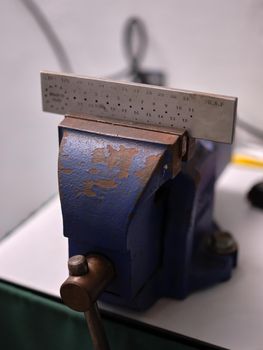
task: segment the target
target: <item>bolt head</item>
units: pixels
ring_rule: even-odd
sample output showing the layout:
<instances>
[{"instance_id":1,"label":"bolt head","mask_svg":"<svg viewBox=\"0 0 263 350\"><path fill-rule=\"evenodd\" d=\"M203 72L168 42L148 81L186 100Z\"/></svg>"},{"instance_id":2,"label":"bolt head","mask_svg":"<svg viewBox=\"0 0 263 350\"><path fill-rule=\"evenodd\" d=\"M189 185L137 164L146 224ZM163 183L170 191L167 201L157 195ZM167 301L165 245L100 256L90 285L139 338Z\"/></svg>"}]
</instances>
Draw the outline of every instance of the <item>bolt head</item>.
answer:
<instances>
[{"instance_id":1,"label":"bolt head","mask_svg":"<svg viewBox=\"0 0 263 350\"><path fill-rule=\"evenodd\" d=\"M235 240L232 235L228 232L221 231L217 231L209 237L208 244L209 248L216 254L225 255L233 253L237 251L237 244Z\"/></svg>"},{"instance_id":2,"label":"bolt head","mask_svg":"<svg viewBox=\"0 0 263 350\"><path fill-rule=\"evenodd\" d=\"M76 256L72 256L68 261L68 268L70 276L82 276L88 273L88 267L86 259L86 257L82 255L74 255Z\"/></svg>"}]
</instances>

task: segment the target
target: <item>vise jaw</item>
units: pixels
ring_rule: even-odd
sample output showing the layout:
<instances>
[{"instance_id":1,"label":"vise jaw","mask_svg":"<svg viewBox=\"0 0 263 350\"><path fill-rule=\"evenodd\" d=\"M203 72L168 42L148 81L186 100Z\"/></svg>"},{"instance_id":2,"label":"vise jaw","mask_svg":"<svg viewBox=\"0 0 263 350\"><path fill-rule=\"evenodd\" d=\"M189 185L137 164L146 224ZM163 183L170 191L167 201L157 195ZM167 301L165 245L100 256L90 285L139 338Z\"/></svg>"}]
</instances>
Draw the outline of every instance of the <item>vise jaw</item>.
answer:
<instances>
[{"instance_id":1,"label":"vise jaw","mask_svg":"<svg viewBox=\"0 0 263 350\"><path fill-rule=\"evenodd\" d=\"M190 157L193 149L193 140L187 136L187 132L169 133L151 129L112 124L93 120L86 120L66 116L59 126L60 141L58 170L59 184L65 236L69 237L69 250L70 256L80 254L85 255L98 253L106 257L113 263L116 273L113 281L103 295L105 300L128 305L132 303L136 307L142 307L136 301L136 294L145 294L144 288L149 289L148 284L156 283L154 276L162 264L164 234L163 230L165 205L163 205L162 186L177 175L181 170L182 161ZM147 304L143 300L143 308L149 306L155 297L151 291L152 297L147 296Z\"/></svg>"}]
</instances>

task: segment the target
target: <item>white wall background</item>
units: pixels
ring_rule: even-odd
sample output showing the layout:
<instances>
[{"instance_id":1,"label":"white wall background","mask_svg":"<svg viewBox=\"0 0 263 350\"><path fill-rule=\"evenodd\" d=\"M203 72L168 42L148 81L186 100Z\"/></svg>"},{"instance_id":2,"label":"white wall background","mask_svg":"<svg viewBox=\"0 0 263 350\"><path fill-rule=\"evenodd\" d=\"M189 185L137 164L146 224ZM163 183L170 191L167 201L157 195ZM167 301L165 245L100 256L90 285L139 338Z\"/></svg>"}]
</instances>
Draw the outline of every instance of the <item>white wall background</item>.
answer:
<instances>
[{"instance_id":1,"label":"white wall background","mask_svg":"<svg viewBox=\"0 0 263 350\"><path fill-rule=\"evenodd\" d=\"M160 68L167 72L170 86L174 87L234 95L239 97L239 116L263 129L262 108L263 96L263 0L164 0L160 1L146 0L63 0L34 0L46 15L66 48L76 73L97 76L109 75L125 67L126 63L121 46L123 24L127 18L136 14L145 21L149 35L149 49L143 65L148 68ZM0 156L1 171L0 184L0 236L9 231L57 191L56 169L57 149L57 124L61 118L41 113L41 101L39 75L40 69L60 70L56 59L47 41L21 0L0 0L0 81L1 115Z\"/></svg>"}]
</instances>

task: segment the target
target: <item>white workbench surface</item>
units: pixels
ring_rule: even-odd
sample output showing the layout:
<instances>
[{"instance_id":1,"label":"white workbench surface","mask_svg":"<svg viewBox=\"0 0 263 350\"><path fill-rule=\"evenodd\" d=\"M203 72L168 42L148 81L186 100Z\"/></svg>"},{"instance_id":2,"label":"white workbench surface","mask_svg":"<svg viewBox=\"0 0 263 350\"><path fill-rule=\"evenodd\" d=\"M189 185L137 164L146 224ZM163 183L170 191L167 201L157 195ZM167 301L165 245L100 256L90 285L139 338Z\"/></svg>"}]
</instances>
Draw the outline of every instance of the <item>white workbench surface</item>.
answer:
<instances>
[{"instance_id":1,"label":"white workbench surface","mask_svg":"<svg viewBox=\"0 0 263 350\"><path fill-rule=\"evenodd\" d=\"M217 184L217 192L215 216L221 226L233 233L239 242L240 250L238 265L231 280L206 290L195 293L183 301L179 301L168 299L160 299L149 311L142 313L132 312L106 305L102 305L106 309L171 331L234 350L263 350L263 211L251 208L245 198L245 194L252 184L263 179L263 171L230 165ZM59 201L56 197L20 226L15 232L0 243L0 278L55 296L59 296L60 283L67 277L67 239L63 237Z\"/></svg>"}]
</instances>

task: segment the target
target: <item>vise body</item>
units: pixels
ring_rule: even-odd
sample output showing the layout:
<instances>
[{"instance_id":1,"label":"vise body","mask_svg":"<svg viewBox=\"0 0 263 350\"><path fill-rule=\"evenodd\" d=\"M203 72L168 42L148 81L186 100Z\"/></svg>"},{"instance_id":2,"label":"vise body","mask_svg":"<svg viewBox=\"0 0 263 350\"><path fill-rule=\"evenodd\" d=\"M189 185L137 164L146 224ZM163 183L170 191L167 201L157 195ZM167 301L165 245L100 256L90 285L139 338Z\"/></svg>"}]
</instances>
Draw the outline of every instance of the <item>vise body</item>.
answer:
<instances>
[{"instance_id":1,"label":"vise body","mask_svg":"<svg viewBox=\"0 0 263 350\"><path fill-rule=\"evenodd\" d=\"M108 259L114 267L114 278L101 295L100 299L109 303L126 306L140 310L147 309L160 297L184 298L193 291L229 279L233 268L236 264L237 245L228 233L222 233L213 219L213 206L215 181L226 164L227 159L220 164L222 152L229 155L230 146L222 145L209 141L196 141L189 135L200 135L200 119L196 111L197 127L192 122L197 105L197 95L190 95L195 106L189 105L189 96L180 91L178 95L188 106L177 101L176 115L182 114L181 125L176 129L177 124L174 117L169 116L169 126L160 124L169 112L168 103L164 103L164 112L158 116L161 122L149 125L146 120L151 119L147 98L153 94L151 88L144 86L146 99L140 97L134 103L134 97L129 94L129 86L140 94L140 85L123 84L121 90L126 97L127 106L117 113L118 107L122 103L120 90L107 90L103 96L95 91L86 111L85 104L93 87L92 81L83 89L83 83L78 82L69 94L71 77L43 73L42 86L45 110L60 113L65 113L66 117L59 126L59 188L63 218L64 232L69 242L69 256L80 255L99 255ZM236 107L236 99L229 101L203 96L200 101L205 101L206 107L213 111L217 111L226 106L219 119L222 125L226 121L228 134L233 135L234 119ZM146 119L135 122L143 109L148 108ZM135 110L133 124L125 118L130 112L129 108ZM151 112L158 108L158 96L151 103ZM222 127L217 129L215 139L226 134ZM71 110L66 107L72 100L75 104ZM222 114L229 114L232 121L223 118ZM206 127L205 138L211 139ZM103 90L107 84L100 81ZM110 119L105 118L105 114L110 113ZM205 114L204 106L199 112ZM62 87L63 92L56 92ZM122 121L119 114L124 116Z\"/></svg>"}]
</instances>

